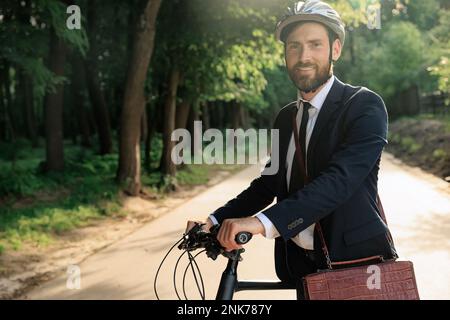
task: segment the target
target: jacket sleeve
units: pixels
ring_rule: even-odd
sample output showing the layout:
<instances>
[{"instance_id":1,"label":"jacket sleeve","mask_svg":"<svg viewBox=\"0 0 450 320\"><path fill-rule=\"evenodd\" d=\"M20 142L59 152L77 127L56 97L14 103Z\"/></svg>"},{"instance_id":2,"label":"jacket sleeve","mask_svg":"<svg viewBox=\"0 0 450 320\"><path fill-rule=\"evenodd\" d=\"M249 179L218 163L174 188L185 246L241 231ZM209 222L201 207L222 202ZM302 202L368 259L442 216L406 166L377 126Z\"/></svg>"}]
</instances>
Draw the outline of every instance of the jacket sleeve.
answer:
<instances>
[{"instance_id":1,"label":"jacket sleeve","mask_svg":"<svg viewBox=\"0 0 450 320\"><path fill-rule=\"evenodd\" d=\"M278 173L274 174L262 174L251 182L250 186L233 199L229 201L223 206L215 210L212 214L220 224L223 220L231 218L240 218L254 215L272 203L276 195L277 178ZM279 113L273 125L273 129L278 129ZM272 159L270 159L266 164L265 169L270 168L272 164ZM271 154L272 156L274 154L273 149L274 147L279 148L279 142L275 141ZM278 153L277 153L277 157L279 160Z\"/></svg>"},{"instance_id":2,"label":"jacket sleeve","mask_svg":"<svg viewBox=\"0 0 450 320\"><path fill-rule=\"evenodd\" d=\"M387 142L387 111L381 98L373 92L368 91L361 94L350 103L345 126L346 130L343 141L331 158L327 168L317 177L302 189L267 209L262 212L269 219L273 222L276 228L285 240L289 239L326 216L348 200L361 185L369 174L380 157L383 149Z\"/></svg>"},{"instance_id":3,"label":"jacket sleeve","mask_svg":"<svg viewBox=\"0 0 450 320\"><path fill-rule=\"evenodd\" d=\"M248 188L243 191L233 199L229 201L223 206L215 210L212 214L217 219L218 223L222 223L223 220L231 218L240 218L250 216L260 211L272 203L275 197L275 184L274 179L275 175L261 175L261 176L253 180ZM266 166L270 165L270 161L269 161Z\"/></svg>"}]
</instances>

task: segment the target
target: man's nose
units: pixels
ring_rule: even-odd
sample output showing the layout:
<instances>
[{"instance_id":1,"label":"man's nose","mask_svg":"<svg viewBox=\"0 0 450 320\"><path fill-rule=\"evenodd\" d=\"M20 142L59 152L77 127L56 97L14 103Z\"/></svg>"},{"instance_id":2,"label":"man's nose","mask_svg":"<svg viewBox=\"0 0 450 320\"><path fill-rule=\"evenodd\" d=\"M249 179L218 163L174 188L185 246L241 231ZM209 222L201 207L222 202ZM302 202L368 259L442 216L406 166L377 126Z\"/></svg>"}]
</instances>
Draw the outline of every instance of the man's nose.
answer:
<instances>
[{"instance_id":1,"label":"man's nose","mask_svg":"<svg viewBox=\"0 0 450 320\"><path fill-rule=\"evenodd\" d=\"M301 50L299 59L300 63L305 64L307 64L311 62L312 60L312 55L311 50L310 50L306 47L305 47Z\"/></svg>"}]
</instances>

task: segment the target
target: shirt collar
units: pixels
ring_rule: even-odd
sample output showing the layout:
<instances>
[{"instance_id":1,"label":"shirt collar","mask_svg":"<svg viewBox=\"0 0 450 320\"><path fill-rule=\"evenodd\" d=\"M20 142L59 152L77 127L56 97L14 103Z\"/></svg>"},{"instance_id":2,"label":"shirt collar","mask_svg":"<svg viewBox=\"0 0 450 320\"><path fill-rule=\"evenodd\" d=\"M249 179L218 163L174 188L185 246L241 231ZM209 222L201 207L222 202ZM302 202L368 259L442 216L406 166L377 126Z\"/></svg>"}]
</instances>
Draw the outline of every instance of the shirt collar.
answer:
<instances>
[{"instance_id":1,"label":"shirt collar","mask_svg":"<svg viewBox=\"0 0 450 320\"><path fill-rule=\"evenodd\" d=\"M326 82L325 86L317 93L311 101L304 100L301 96L300 91L298 91L298 95L297 108L299 108L301 104L301 102L309 102L312 106L320 111L321 108L329 92L330 91L335 79L335 75L332 75L330 79Z\"/></svg>"}]
</instances>

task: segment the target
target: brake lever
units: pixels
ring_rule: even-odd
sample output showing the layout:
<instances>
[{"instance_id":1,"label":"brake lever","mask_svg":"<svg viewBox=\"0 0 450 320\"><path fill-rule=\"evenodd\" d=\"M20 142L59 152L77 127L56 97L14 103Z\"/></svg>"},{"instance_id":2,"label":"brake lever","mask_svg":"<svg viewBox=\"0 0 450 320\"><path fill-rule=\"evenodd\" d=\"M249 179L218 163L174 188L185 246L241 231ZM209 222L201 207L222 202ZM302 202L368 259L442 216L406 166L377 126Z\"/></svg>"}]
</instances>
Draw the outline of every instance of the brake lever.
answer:
<instances>
[{"instance_id":1,"label":"brake lever","mask_svg":"<svg viewBox=\"0 0 450 320\"><path fill-rule=\"evenodd\" d=\"M204 233L202 228L206 224L200 224L196 223L193 228L191 228L188 232L183 234L183 240L178 247L178 249L191 251L197 249L201 247L201 243L198 241L199 235L199 234L203 232Z\"/></svg>"}]
</instances>

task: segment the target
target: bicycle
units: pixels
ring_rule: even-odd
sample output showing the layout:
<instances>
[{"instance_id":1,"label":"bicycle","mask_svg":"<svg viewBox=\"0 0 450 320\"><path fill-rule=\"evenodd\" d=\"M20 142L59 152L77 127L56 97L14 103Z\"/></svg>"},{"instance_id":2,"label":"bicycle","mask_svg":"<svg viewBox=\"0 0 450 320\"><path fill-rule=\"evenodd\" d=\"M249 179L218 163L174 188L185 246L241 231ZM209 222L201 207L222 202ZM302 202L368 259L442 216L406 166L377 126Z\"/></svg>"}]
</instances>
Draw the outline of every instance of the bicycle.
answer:
<instances>
[{"instance_id":1,"label":"bicycle","mask_svg":"<svg viewBox=\"0 0 450 320\"><path fill-rule=\"evenodd\" d=\"M293 284L281 281L274 281L242 280L238 280L237 270L239 262L243 260L241 254L245 252L244 248L227 252L220 244L217 239L217 234L220 226L216 225L207 232L202 229L204 224L197 224L171 247L161 262L156 273L154 283L154 288L157 299L159 300L157 289L157 280L159 272L164 262L172 250L178 245L178 249L184 251L177 260L174 271L174 286L176 294L179 300L182 300L178 292L175 280L178 265L183 255L187 253L189 258L189 263L184 272L183 279L183 289L184 297L188 300L186 295L185 286L185 282L187 270L191 267L196 285L199 291L202 300L205 300L205 292L203 279L199 267L194 259L201 253L206 252L207 257L215 261L220 254L228 259L226 269L223 271L216 296L216 300L232 300L235 292L251 290L277 290L296 289ZM241 232L236 235L235 241L239 244L246 244L251 240L252 234L248 232ZM197 269L200 279L199 283L193 266ZM194 256L191 252L199 249L203 249Z\"/></svg>"}]
</instances>

